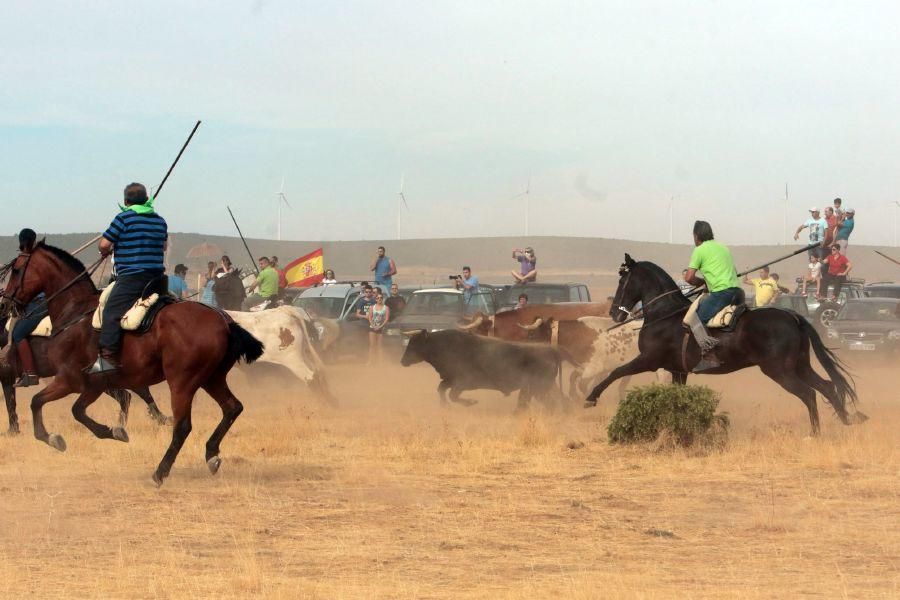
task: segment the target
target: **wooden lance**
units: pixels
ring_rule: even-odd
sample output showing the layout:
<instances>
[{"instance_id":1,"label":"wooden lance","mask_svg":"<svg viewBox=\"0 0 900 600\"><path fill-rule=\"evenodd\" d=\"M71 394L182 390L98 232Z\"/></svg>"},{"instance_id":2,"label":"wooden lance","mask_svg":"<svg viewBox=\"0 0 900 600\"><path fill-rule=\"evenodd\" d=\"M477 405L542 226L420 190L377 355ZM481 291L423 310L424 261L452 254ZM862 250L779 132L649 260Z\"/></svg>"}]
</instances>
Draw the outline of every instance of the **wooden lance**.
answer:
<instances>
[{"instance_id":1,"label":"wooden lance","mask_svg":"<svg viewBox=\"0 0 900 600\"><path fill-rule=\"evenodd\" d=\"M226 207L236 228L240 238L251 259L251 263L257 275L259 275L260 272L257 266L256 261L250 249L231 210L230 207Z\"/></svg>"},{"instance_id":2,"label":"wooden lance","mask_svg":"<svg viewBox=\"0 0 900 600\"><path fill-rule=\"evenodd\" d=\"M157 199L164 185L175 167L179 161L181 157L201 123L200 119L198 120L189 135L187 139L181 148L172 164L169 168L161 182L157 187L153 199ZM98 235L70 253L76 255L101 239L102 235Z\"/></svg>"}]
</instances>

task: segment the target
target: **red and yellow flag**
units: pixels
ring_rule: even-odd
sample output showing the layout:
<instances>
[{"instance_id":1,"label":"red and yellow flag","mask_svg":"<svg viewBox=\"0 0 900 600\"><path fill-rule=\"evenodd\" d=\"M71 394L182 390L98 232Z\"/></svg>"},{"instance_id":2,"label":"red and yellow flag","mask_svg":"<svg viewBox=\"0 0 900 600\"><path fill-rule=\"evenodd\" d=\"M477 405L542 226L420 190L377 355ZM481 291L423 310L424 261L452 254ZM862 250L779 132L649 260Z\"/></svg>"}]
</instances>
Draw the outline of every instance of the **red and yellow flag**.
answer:
<instances>
[{"instance_id":1,"label":"red and yellow flag","mask_svg":"<svg viewBox=\"0 0 900 600\"><path fill-rule=\"evenodd\" d=\"M323 249L320 248L291 262L284 268L284 272L288 287L308 287L320 282L324 279L324 264Z\"/></svg>"}]
</instances>

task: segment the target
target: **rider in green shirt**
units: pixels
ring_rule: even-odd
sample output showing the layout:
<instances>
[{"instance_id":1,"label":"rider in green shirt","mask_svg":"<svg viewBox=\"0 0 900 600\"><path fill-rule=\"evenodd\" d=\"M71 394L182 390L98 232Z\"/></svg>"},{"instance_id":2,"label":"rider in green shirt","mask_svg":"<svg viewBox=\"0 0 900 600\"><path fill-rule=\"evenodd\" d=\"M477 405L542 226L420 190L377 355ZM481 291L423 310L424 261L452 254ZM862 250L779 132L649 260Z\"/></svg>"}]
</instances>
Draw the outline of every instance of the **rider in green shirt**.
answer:
<instances>
[{"instance_id":1,"label":"rider in green shirt","mask_svg":"<svg viewBox=\"0 0 900 600\"><path fill-rule=\"evenodd\" d=\"M713 232L710 223L696 220L693 231L695 246L685 278L688 283L697 286L705 284L709 293L700 303L695 314L688 323L703 354L703 358L694 370L696 372L721 366L713 351L719 341L707 332L705 324L723 308L743 302L743 294L730 251L726 246L714 240ZM703 278L697 277L698 272L702 274Z\"/></svg>"},{"instance_id":2,"label":"rider in green shirt","mask_svg":"<svg viewBox=\"0 0 900 600\"><path fill-rule=\"evenodd\" d=\"M254 283L248 289L249 294L242 303L242 310L247 311L267 300L273 299L277 297L278 289L278 272L272 267L268 257L261 257L258 262L259 266L259 273ZM254 293L257 288L258 292Z\"/></svg>"}]
</instances>

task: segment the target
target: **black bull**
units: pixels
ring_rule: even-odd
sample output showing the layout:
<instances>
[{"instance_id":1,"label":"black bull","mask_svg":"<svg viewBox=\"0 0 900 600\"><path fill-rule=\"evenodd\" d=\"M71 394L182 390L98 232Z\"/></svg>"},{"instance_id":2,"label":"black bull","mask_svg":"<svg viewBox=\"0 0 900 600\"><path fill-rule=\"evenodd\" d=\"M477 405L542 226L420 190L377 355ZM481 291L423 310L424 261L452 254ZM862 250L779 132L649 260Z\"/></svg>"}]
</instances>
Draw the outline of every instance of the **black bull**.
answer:
<instances>
[{"instance_id":1,"label":"black bull","mask_svg":"<svg viewBox=\"0 0 900 600\"><path fill-rule=\"evenodd\" d=\"M460 398L461 393L468 390L483 389L495 390L507 395L519 389L518 410L527 408L530 399L534 397L546 402L554 387L554 381L560 373L561 361L568 358L557 348L541 345L507 342L455 330L431 332L419 330L408 334L409 342L401 361L402 366L409 366L424 361L433 366L441 378L438 390L442 404L446 404L446 390L450 390L450 401L470 406L474 401Z\"/></svg>"}]
</instances>

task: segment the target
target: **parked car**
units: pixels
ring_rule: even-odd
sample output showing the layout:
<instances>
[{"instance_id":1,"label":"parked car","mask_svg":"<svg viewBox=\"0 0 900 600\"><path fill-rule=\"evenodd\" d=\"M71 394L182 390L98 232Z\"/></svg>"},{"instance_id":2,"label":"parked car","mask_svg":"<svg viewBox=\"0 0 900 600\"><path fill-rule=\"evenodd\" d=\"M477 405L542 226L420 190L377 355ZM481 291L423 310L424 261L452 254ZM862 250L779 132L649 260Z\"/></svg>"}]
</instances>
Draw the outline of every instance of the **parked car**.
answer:
<instances>
[{"instance_id":1,"label":"parked car","mask_svg":"<svg viewBox=\"0 0 900 600\"><path fill-rule=\"evenodd\" d=\"M879 282L866 285L864 290L867 297L886 298L891 298L900 299L900 285L892 282Z\"/></svg>"},{"instance_id":2,"label":"parked car","mask_svg":"<svg viewBox=\"0 0 900 600\"><path fill-rule=\"evenodd\" d=\"M520 294L525 293L530 304L552 304L566 302L591 302L590 292L585 284L575 283L529 283L503 286L497 293L497 302L498 310L515 307Z\"/></svg>"},{"instance_id":3,"label":"parked car","mask_svg":"<svg viewBox=\"0 0 900 600\"><path fill-rule=\"evenodd\" d=\"M883 352L896 353L900 347L900 319L897 314L900 307L900 300L892 298L855 298L847 301L829 327L827 333L827 339L830 344L838 343L842 349L861 352Z\"/></svg>"},{"instance_id":4,"label":"parked car","mask_svg":"<svg viewBox=\"0 0 900 600\"><path fill-rule=\"evenodd\" d=\"M293 305L305 309L313 319L316 330L321 339L326 336L326 329L330 328L335 331L334 338L323 353L326 362L334 362L347 357L359 358L368 352L368 322L355 316L354 307L363 290L363 285L359 282L340 282L323 286L317 286L306 290L294 300ZM387 297L389 292L384 286L374 285Z\"/></svg>"},{"instance_id":5,"label":"parked car","mask_svg":"<svg viewBox=\"0 0 900 600\"><path fill-rule=\"evenodd\" d=\"M864 279L852 278L843 285L840 294L836 302L829 300L820 300L815 297L814 287L808 289L808 294L806 298L808 312L814 325L822 332L826 331L845 303L850 299L864 298L867 294ZM799 295L800 289L799 280L795 295Z\"/></svg>"},{"instance_id":6,"label":"parked car","mask_svg":"<svg viewBox=\"0 0 900 600\"><path fill-rule=\"evenodd\" d=\"M414 291L403 313L395 319L391 319L385 329L386 341L393 351L399 349L409 340L400 333L407 330L424 329L431 332L453 328L466 316L479 312L489 315L497 313L497 305L493 288L481 287L478 293L473 294L469 301L465 301L464 293L454 288L434 288Z\"/></svg>"}]
</instances>

